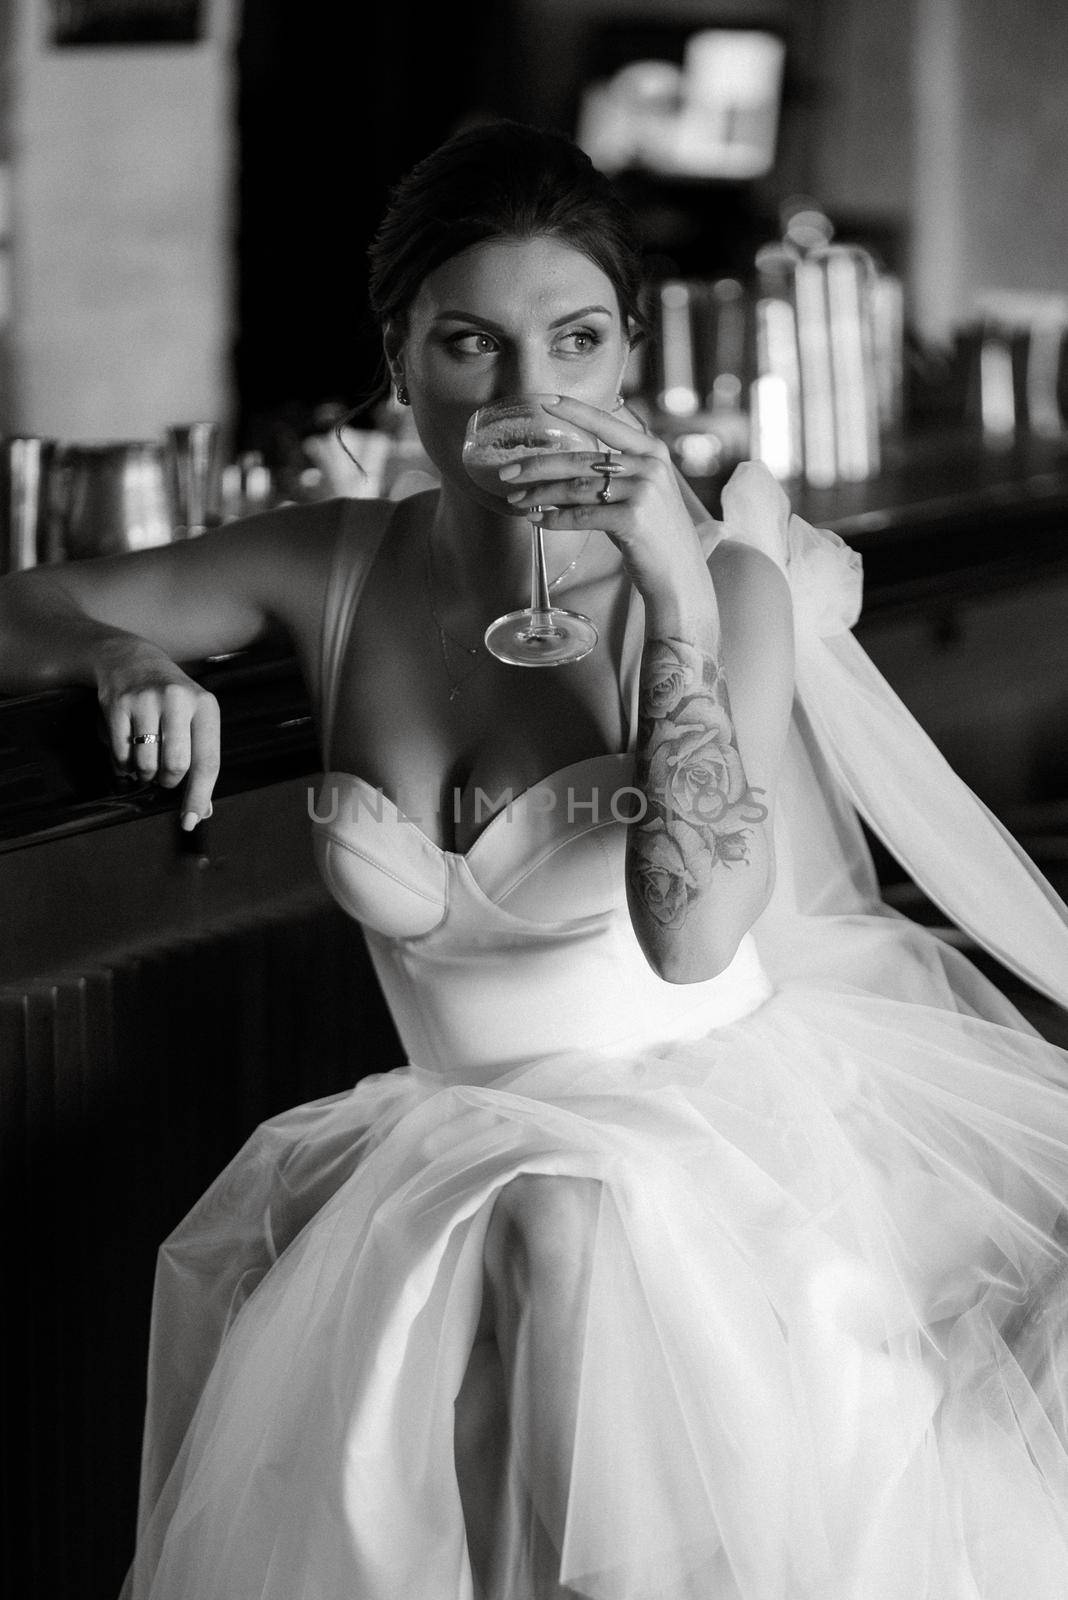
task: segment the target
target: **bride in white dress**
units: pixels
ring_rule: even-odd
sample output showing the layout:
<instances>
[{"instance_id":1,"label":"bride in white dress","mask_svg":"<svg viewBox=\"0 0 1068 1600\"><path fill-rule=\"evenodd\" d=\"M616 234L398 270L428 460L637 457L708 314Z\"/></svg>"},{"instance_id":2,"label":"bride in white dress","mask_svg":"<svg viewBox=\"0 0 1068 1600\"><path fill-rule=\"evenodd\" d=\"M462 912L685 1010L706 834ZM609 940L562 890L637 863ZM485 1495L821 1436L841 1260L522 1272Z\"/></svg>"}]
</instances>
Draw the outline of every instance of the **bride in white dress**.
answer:
<instances>
[{"instance_id":1,"label":"bride in white dress","mask_svg":"<svg viewBox=\"0 0 1068 1600\"><path fill-rule=\"evenodd\" d=\"M1068 1415L1061 1349L1062 1208L1068 1192L1068 1055L1047 1043L959 952L882 906L858 811L956 922L1044 993L1068 1001L1068 912L1009 837L946 766L849 634L862 600L860 560L837 539L792 519L781 491L759 466L737 471L713 523L672 472L667 453L615 400L640 315L636 261L611 190L567 141L505 123L454 138L402 184L372 251L373 292L393 381L441 475L441 489L395 504L356 501L278 511L179 547L23 576L0 585L0 683L76 679L98 684L118 755L186 790L185 821L207 814L219 756L216 706L173 662L247 644L273 618L289 627L318 710L325 772L314 802L314 843L325 883L360 923L411 1063L263 1125L160 1251L138 1543L126 1591L135 1600L1058 1600L1068 1594ZM467 480L459 456L467 416L490 397L543 392L617 452L608 500L593 456L530 460L512 480L515 506L544 505L554 594L600 621L598 648L564 671L527 673L497 663L477 646L483 625L523 594L527 533Z\"/></svg>"}]
</instances>

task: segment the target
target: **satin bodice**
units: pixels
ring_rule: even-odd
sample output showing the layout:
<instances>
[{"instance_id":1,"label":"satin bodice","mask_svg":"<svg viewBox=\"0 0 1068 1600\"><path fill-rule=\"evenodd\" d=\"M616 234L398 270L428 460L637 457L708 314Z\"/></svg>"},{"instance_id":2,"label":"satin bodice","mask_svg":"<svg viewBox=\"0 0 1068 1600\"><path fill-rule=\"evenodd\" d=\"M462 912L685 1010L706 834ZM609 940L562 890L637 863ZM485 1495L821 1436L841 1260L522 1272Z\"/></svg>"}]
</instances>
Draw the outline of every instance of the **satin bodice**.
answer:
<instances>
[{"instance_id":1,"label":"satin bodice","mask_svg":"<svg viewBox=\"0 0 1068 1600\"><path fill-rule=\"evenodd\" d=\"M641 600L632 593L618 674L629 720L628 750L592 756L548 775L497 810L465 853L443 849L397 804L356 774L327 769L320 784L313 819L314 847L320 873L339 905L361 923L394 1022L412 1062L459 1081L483 1081L532 1058L567 1051L638 1049L675 1038L696 1038L751 1011L768 997L771 988L750 935L745 938L729 968L708 982L680 985L663 982L649 967L632 930L625 890L626 790L632 782L638 670L643 634ZM343 529L325 606L321 720L325 752L329 752L337 685L359 597L383 531L376 537Z\"/></svg>"}]
</instances>

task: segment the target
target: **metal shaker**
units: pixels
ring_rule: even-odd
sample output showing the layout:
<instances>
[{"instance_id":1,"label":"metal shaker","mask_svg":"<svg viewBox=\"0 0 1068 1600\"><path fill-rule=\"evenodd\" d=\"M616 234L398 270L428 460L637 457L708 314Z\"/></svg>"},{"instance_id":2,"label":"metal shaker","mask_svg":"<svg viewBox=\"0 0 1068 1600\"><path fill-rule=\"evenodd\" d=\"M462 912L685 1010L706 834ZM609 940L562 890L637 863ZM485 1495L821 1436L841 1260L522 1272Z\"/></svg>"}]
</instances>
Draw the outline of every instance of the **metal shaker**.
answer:
<instances>
[{"instance_id":1,"label":"metal shaker","mask_svg":"<svg viewBox=\"0 0 1068 1600\"><path fill-rule=\"evenodd\" d=\"M140 549L172 541L172 514L166 483L162 446L154 441L116 441L96 444L70 444L62 450L60 464L62 486L58 498L61 509L64 555L76 559Z\"/></svg>"}]
</instances>

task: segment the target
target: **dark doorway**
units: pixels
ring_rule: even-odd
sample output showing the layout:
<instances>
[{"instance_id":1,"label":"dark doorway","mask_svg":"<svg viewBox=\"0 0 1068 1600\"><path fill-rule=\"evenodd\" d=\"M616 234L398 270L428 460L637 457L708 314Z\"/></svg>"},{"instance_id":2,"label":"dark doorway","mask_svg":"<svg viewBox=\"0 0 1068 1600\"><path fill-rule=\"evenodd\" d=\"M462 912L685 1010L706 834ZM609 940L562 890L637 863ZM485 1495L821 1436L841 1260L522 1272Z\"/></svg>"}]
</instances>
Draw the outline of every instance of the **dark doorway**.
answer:
<instances>
[{"instance_id":1,"label":"dark doorway","mask_svg":"<svg viewBox=\"0 0 1068 1600\"><path fill-rule=\"evenodd\" d=\"M238 448L277 449L279 439L304 429L319 405L337 400L352 406L374 390L379 372L379 340L366 309L365 252L393 185L408 168L462 123L477 116L508 114L510 0L452 0L448 6L413 0L245 0L238 50L238 120L237 335L234 351Z\"/></svg>"}]
</instances>

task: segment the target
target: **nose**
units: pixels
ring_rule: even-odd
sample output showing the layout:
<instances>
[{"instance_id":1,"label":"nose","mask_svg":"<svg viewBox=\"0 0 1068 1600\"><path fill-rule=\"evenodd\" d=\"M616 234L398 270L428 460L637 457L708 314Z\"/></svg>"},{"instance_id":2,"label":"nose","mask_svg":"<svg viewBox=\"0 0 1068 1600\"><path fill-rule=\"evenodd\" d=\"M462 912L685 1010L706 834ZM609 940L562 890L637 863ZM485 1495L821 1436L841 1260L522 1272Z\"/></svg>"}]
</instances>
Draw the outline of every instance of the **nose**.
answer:
<instances>
[{"instance_id":1,"label":"nose","mask_svg":"<svg viewBox=\"0 0 1068 1600\"><path fill-rule=\"evenodd\" d=\"M554 374L551 356L544 347L532 343L518 346L509 351L505 360L499 364L498 370L502 394L557 393L560 379Z\"/></svg>"}]
</instances>

